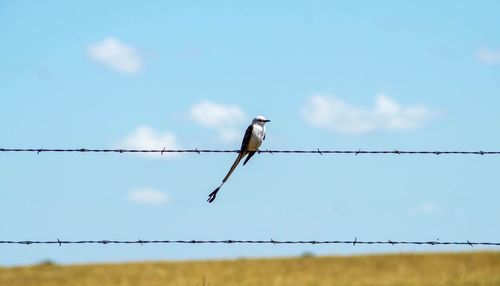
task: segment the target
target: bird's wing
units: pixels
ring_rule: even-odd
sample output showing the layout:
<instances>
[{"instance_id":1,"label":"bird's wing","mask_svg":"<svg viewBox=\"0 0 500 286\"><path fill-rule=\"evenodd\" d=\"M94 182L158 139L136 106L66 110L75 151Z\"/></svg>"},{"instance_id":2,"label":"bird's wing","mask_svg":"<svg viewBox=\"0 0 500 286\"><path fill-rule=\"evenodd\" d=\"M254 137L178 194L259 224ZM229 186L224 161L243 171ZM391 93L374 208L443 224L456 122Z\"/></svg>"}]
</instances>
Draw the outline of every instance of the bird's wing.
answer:
<instances>
[{"instance_id":1,"label":"bird's wing","mask_svg":"<svg viewBox=\"0 0 500 286\"><path fill-rule=\"evenodd\" d=\"M250 151L249 150L248 155L244 162L243 161L243 166L245 165L256 152L257 151Z\"/></svg>"},{"instance_id":2,"label":"bird's wing","mask_svg":"<svg viewBox=\"0 0 500 286\"><path fill-rule=\"evenodd\" d=\"M253 126L251 123L246 130L244 137L242 141L241 148L240 150L243 151L247 151L248 146L250 139L252 135L253 130Z\"/></svg>"}]
</instances>

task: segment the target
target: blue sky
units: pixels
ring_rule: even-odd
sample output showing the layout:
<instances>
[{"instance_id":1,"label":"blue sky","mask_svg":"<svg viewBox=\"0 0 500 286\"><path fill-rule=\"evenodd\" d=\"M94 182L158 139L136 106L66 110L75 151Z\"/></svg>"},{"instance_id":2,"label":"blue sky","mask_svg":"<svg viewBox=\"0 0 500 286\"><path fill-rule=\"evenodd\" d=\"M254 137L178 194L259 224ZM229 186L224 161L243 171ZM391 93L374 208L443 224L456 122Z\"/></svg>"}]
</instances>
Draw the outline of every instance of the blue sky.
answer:
<instances>
[{"instance_id":1,"label":"blue sky","mask_svg":"<svg viewBox=\"0 0 500 286\"><path fill-rule=\"evenodd\" d=\"M0 6L0 147L71 148L238 148L246 126L255 115L262 114L271 119L263 149L350 149L499 150L498 109L500 102L500 39L497 1L421 1L413 3L386 1L349 3L334 1L255 1L247 5L230 1L185 1L181 3L105 1L1 1ZM498 203L497 158L493 156L438 156L258 155L234 173L212 206L205 201L208 194L217 186L234 159L234 154L191 154L164 158L118 154L80 154L58 153L31 154L1 153L0 240L106 239L285 239L436 240L474 240L497 241L500 234ZM61 263L299 255L307 250L318 254L348 254L398 251L461 250L465 248L365 246L177 246L3 246L1 246L0 265L30 264L49 258Z\"/></svg>"}]
</instances>

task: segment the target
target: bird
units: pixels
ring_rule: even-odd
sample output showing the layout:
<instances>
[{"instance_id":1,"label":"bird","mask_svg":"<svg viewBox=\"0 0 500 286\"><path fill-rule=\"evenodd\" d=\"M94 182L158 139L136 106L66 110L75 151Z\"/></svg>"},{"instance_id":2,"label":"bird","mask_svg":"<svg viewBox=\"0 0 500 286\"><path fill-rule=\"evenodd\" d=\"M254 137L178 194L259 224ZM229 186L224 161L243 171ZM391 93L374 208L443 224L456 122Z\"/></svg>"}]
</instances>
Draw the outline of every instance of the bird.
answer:
<instances>
[{"instance_id":1,"label":"bird","mask_svg":"<svg viewBox=\"0 0 500 286\"><path fill-rule=\"evenodd\" d=\"M260 115L254 118L251 123L246 130L245 134L243 138L240 150L238 155L232 166L220 185L210 194L207 200L210 204L214 201L218 192L223 185L228 179L243 158L247 156L243 164L244 165L249 161L258 150L266 136L265 128L265 124L271 121Z\"/></svg>"}]
</instances>

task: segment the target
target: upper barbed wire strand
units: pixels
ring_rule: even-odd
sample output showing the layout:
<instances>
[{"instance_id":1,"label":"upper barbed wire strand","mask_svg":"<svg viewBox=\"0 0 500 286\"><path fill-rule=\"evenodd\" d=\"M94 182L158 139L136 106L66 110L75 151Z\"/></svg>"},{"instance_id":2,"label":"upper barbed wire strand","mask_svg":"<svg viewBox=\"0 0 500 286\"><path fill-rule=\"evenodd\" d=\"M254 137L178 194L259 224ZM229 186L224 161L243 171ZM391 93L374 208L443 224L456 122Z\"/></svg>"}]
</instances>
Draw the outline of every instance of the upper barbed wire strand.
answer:
<instances>
[{"instance_id":1,"label":"upper barbed wire strand","mask_svg":"<svg viewBox=\"0 0 500 286\"><path fill-rule=\"evenodd\" d=\"M398 150L324 150L318 148L314 150L258 150L259 154L265 153L270 154L317 154L321 155L326 154L352 154L356 155L363 154L385 154L408 155L499 155L500 151L428 151ZM204 153L237 153L241 150L200 149L165 149L167 148L159 149L100 149L78 148L67 149L59 148L0 148L0 152L31 152L35 153L58 152L91 153L159 153L162 155L165 153L195 153L199 154Z\"/></svg>"}]
</instances>

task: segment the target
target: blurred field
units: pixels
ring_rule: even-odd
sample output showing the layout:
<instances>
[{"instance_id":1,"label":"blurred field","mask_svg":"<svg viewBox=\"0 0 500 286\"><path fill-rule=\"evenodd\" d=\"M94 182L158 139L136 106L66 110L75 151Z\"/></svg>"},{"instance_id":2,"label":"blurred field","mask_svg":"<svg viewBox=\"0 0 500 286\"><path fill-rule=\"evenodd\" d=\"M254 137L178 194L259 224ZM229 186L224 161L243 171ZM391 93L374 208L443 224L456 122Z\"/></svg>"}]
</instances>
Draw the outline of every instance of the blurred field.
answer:
<instances>
[{"instance_id":1,"label":"blurred field","mask_svg":"<svg viewBox=\"0 0 500 286\"><path fill-rule=\"evenodd\" d=\"M271 259L247 259L216 261L166 262L86 265L65 266L51 265L42 265L26 267L0 268L0 286L21 286L37 285L41 286L84 285L122 286L131 285L298 285L451 285L500 285L500 252L481 252L475 253L426 254L409 254L339 257L314 257Z\"/></svg>"}]
</instances>

